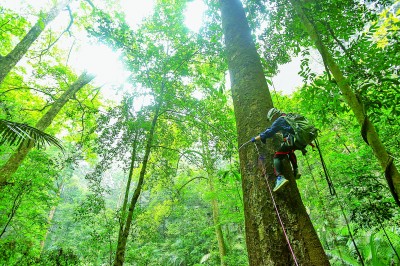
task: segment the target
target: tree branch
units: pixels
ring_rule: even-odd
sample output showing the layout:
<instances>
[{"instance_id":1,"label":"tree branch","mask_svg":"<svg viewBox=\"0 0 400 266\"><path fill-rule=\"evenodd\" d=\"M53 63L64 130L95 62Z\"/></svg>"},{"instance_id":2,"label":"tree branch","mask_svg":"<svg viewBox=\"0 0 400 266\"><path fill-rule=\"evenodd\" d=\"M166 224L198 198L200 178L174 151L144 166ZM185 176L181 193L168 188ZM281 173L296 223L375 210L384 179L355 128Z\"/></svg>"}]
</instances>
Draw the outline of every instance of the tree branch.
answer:
<instances>
[{"instance_id":1,"label":"tree branch","mask_svg":"<svg viewBox=\"0 0 400 266\"><path fill-rule=\"evenodd\" d=\"M74 19L72 13L72 12L69 6L67 6L67 9L70 17L70 21L67 27L57 38L44 49L42 50L38 56L32 58L40 58L52 48L60 39L64 33L68 32L71 37L72 35L70 29L74 21Z\"/></svg>"},{"instance_id":2,"label":"tree branch","mask_svg":"<svg viewBox=\"0 0 400 266\"><path fill-rule=\"evenodd\" d=\"M4 91L0 93L0 97L1 96L11 91L18 90L31 90L39 92L44 94L48 96L53 100L55 100L54 95L48 92L38 89L32 87L28 87L29 86L25 87L14 87L10 89Z\"/></svg>"},{"instance_id":3,"label":"tree branch","mask_svg":"<svg viewBox=\"0 0 400 266\"><path fill-rule=\"evenodd\" d=\"M184 184L177 190L177 194L180 194L180 191L187 185L191 182L197 179L201 179L200 178L208 180L208 178L201 176L197 176L199 177L195 177L191 179Z\"/></svg>"},{"instance_id":4,"label":"tree branch","mask_svg":"<svg viewBox=\"0 0 400 266\"><path fill-rule=\"evenodd\" d=\"M93 4L91 0L85 0L93 9L97 9L94 4Z\"/></svg>"}]
</instances>

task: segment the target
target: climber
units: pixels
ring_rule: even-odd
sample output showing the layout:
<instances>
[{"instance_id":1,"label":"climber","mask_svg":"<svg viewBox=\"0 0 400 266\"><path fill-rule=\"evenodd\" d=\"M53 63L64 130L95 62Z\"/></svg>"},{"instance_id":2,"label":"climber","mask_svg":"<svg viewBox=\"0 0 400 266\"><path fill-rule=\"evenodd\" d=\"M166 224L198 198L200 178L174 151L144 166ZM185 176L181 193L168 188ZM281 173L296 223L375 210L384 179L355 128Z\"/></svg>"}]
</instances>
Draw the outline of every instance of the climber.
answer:
<instances>
[{"instance_id":1,"label":"climber","mask_svg":"<svg viewBox=\"0 0 400 266\"><path fill-rule=\"evenodd\" d=\"M260 140L265 144L267 139L272 137L279 132L281 132L283 139L281 145L275 153L273 163L274 161L274 172L277 177L276 184L273 190L275 192L289 182L282 174L282 160L288 157L292 165L295 179L299 179L301 175L298 170L297 158L294 152L296 150L301 150L305 155L305 147L310 144L316 138L318 131L314 126L309 123L307 119L300 115L296 114L286 114L275 108L271 108L268 112L267 117L268 121L274 121L271 126L257 136L251 139L251 143Z\"/></svg>"}]
</instances>

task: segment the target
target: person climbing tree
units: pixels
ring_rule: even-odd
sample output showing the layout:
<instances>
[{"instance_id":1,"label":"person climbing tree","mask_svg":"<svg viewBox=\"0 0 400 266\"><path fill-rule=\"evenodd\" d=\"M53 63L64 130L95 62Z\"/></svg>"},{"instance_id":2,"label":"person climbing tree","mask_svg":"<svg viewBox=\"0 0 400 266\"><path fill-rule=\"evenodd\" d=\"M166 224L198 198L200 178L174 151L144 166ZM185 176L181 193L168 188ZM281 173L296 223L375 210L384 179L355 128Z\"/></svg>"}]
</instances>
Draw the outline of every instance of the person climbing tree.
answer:
<instances>
[{"instance_id":1,"label":"person climbing tree","mask_svg":"<svg viewBox=\"0 0 400 266\"><path fill-rule=\"evenodd\" d=\"M296 150L301 150L303 154L307 153L305 149L308 144L312 145L311 142L317 137L318 131L304 116L298 114L284 113L275 108L271 108L267 114L268 121L274 121L272 125L259 135L251 139L252 143L260 139L265 144L267 138L271 138L279 132L282 134L282 143L275 153L273 163L274 161L274 172L277 177L276 184L273 191L277 191L282 187L289 182L282 174L282 161L288 157L292 165L295 179L299 179L301 175L298 170L297 158L294 152Z\"/></svg>"}]
</instances>

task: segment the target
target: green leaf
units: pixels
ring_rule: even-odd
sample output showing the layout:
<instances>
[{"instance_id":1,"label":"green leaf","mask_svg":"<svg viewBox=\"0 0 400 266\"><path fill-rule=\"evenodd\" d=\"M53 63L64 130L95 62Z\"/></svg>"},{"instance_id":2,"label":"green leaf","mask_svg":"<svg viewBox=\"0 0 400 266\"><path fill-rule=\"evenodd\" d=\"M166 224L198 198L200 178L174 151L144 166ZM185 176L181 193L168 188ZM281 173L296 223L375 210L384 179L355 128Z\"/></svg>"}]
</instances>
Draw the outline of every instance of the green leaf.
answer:
<instances>
[{"instance_id":1,"label":"green leaf","mask_svg":"<svg viewBox=\"0 0 400 266\"><path fill-rule=\"evenodd\" d=\"M35 128L28 125L7 120L0 119L0 145L6 144L17 146L25 140L34 141L34 145L38 148L42 148L47 145L54 145L63 151L64 149L60 141L55 137Z\"/></svg>"}]
</instances>

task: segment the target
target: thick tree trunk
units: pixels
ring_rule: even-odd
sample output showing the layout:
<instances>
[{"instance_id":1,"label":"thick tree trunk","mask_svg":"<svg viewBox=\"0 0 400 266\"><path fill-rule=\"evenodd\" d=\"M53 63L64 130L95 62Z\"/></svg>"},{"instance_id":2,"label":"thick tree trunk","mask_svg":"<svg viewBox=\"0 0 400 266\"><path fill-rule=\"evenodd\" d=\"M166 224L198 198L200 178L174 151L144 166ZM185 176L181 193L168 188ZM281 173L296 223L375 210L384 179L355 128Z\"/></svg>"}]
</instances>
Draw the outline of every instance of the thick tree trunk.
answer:
<instances>
[{"instance_id":1,"label":"thick tree trunk","mask_svg":"<svg viewBox=\"0 0 400 266\"><path fill-rule=\"evenodd\" d=\"M267 265L293 265L297 263L301 265L329 265L329 262L303 204L292 173L288 171L289 165L285 163L286 173L291 183L280 192L273 194L277 203L278 208L296 258L296 263L286 241L277 217L267 186L266 180L263 175L264 166L269 177L269 184L272 188L274 182L272 162L273 152L270 141L267 145L260 145L259 150L266 158L266 164L258 163L260 155L253 144L245 146L239 152L244 202L246 241L250 265L262 266ZM269 108L273 107L271 96L268 90L260 60L255 47L246 18L243 7L240 0L220 0L222 20L222 25L225 37L226 51L232 87L232 94L235 112L239 145L253 137L266 128L266 115Z\"/></svg>"},{"instance_id":2,"label":"thick tree trunk","mask_svg":"<svg viewBox=\"0 0 400 266\"><path fill-rule=\"evenodd\" d=\"M35 127L40 130L44 131L52 122L62 108L75 94L78 91L94 79L94 76L84 72L69 88L69 89L62 94L52 105L51 107L42 117L36 124ZM11 156L5 164L0 170L0 186L6 184L11 177L17 170L20 165L33 146L33 143L29 143L29 141L24 141L20 146L18 150L13 154Z\"/></svg>"},{"instance_id":3,"label":"thick tree trunk","mask_svg":"<svg viewBox=\"0 0 400 266\"><path fill-rule=\"evenodd\" d=\"M115 260L113 266L122 266L124 262L125 258L126 246L133 217L133 213L135 209L138 199L140 195L144 180L147 168L147 164L149 159L155 130L161 106L162 101L160 99L156 108L151 127L149 132L141 169L137 186L135 190L130 203L126 220L122 220L120 224L120 228L119 232L118 241ZM131 162L131 168L133 165Z\"/></svg>"},{"instance_id":4,"label":"thick tree trunk","mask_svg":"<svg viewBox=\"0 0 400 266\"><path fill-rule=\"evenodd\" d=\"M39 19L26 35L15 47L10 53L3 57L0 56L0 85L4 79L11 70L27 52L29 48L33 43L40 35L48 24L56 17L57 17L61 10L65 8L71 0L63 0L50 10L47 14L41 15Z\"/></svg>"},{"instance_id":5,"label":"thick tree trunk","mask_svg":"<svg viewBox=\"0 0 400 266\"><path fill-rule=\"evenodd\" d=\"M400 206L400 175L398 170L393 162L393 158L390 157L379 137L374 126L370 121L363 107L362 99L358 98L350 86L346 78L340 68L336 63L328 49L323 43L316 29L307 16L302 8L301 2L297 0L290 0L296 12L300 18L306 30L323 58L336 81L342 93L345 100L352 110L358 122L362 129L361 132L364 139L371 147L375 156L378 160L382 168L385 172L385 174L390 190L397 204Z\"/></svg>"}]
</instances>

